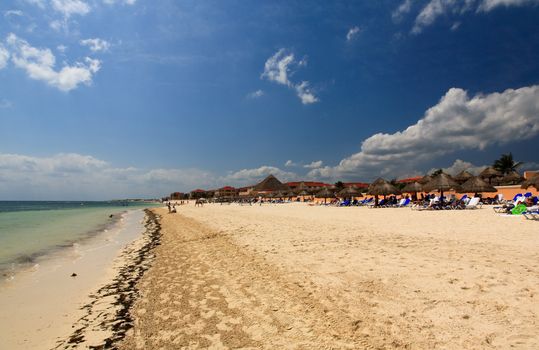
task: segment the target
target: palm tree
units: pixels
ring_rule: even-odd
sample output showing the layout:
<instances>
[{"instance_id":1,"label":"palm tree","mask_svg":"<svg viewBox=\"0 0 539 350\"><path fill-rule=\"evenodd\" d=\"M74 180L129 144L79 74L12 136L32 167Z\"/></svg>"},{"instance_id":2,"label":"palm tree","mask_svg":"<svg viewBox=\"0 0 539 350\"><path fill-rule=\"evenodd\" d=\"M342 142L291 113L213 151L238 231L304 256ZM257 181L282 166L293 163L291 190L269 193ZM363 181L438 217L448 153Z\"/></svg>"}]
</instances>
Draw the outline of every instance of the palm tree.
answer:
<instances>
[{"instance_id":1,"label":"palm tree","mask_svg":"<svg viewBox=\"0 0 539 350\"><path fill-rule=\"evenodd\" d=\"M523 164L523 162L515 162L513 158L511 151L510 153L506 154L502 154L500 158L496 160L493 164L493 168L503 173L504 175L512 172L517 170L515 169L519 167L519 166Z\"/></svg>"},{"instance_id":2,"label":"palm tree","mask_svg":"<svg viewBox=\"0 0 539 350\"><path fill-rule=\"evenodd\" d=\"M343 189L345 187L343 182L342 181L338 181L334 184L337 191L339 191Z\"/></svg>"}]
</instances>

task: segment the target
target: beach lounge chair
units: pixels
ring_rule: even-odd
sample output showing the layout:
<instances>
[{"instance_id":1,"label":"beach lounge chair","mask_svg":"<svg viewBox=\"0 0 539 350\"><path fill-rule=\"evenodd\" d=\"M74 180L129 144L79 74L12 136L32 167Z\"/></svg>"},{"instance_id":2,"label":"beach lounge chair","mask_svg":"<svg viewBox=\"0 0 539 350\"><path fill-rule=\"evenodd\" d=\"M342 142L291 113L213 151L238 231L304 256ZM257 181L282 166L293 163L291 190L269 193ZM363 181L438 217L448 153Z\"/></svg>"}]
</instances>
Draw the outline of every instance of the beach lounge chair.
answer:
<instances>
[{"instance_id":1,"label":"beach lounge chair","mask_svg":"<svg viewBox=\"0 0 539 350\"><path fill-rule=\"evenodd\" d=\"M535 205L531 207L528 207L522 214L526 219L531 220L539 220L539 206Z\"/></svg>"},{"instance_id":2,"label":"beach lounge chair","mask_svg":"<svg viewBox=\"0 0 539 350\"><path fill-rule=\"evenodd\" d=\"M397 207L407 207L411 202L412 201L408 198L404 199L402 199L397 205Z\"/></svg>"},{"instance_id":3,"label":"beach lounge chair","mask_svg":"<svg viewBox=\"0 0 539 350\"><path fill-rule=\"evenodd\" d=\"M464 209L477 209L479 205L480 206L481 206L480 199L479 197L474 197L466 204Z\"/></svg>"}]
</instances>

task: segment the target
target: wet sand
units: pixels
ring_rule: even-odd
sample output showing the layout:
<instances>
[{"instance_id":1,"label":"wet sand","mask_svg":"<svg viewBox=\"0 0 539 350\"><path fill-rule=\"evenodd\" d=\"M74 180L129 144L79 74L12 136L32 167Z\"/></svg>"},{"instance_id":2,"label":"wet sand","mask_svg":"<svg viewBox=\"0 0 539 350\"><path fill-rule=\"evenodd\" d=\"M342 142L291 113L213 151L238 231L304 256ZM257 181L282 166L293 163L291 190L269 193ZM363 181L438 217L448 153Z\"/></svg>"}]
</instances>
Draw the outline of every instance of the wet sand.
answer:
<instances>
[{"instance_id":1,"label":"wet sand","mask_svg":"<svg viewBox=\"0 0 539 350\"><path fill-rule=\"evenodd\" d=\"M154 209L162 218L162 245L155 248L155 261L138 284L140 296L131 311L135 323L119 346L124 349L203 349L277 349L345 349L407 348L416 349L526 349L539 348L539 304L537 300L539 287L539 224L519 218L497 216L490 208L471 211L416 212L408 209L382 209L315 207L297 204L254 206L212 205L196 208L192 205L178 207L178 214L169 214L163 209Z\"/></svg>"}]
</instances>

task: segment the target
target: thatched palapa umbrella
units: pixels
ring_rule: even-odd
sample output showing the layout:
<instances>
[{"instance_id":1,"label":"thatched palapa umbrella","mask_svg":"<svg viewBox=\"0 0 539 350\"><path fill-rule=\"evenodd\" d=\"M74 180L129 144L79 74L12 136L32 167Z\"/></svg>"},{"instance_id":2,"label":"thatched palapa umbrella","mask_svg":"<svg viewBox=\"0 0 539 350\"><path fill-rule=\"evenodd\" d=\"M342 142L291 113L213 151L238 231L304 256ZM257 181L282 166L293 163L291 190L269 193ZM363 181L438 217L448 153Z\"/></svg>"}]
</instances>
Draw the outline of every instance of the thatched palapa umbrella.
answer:
<instances>
[{"instance_id":1,"label":"thatched palapa umbrella","mask_svg":"<svg viewBox=\"0 0 539 350\"><path fill-rule=\"evenodd\" d=\"M478 176L477 177L473 177L468 180L463 184L460 187L458 191L460 193L464 193L469 192L467 193L488 192L497 192L497 189L495 188L491 185L487 183L482 179Z\"/></svg>"},{"instance_id":2,"label":"thatched palapa umbrella","mask_svg":"<svg viewBox=\"0 0 539 350\"><path fill-rule=\"evenodd\" d=\"M334 198L335 196L334 192L328 189L328 188L324 188L315 194L316 198L324 198L324 203L326 203L327 198Z\"/></svg>"},{"instance_id":3,"label":"thatched palapa umbrella","mask_svg":"<svg viewBox=\"0 0 539 350\"><path fill-rule=\"evenodd\" d=\"M464 170L458 174L454 177L454 180L460 184L461 184L474 177L474 175L465 170Z\"/></svg>"},{"instance_id":4,"label":"thatched palapa umbrella","mask_svg":"<svg viewBox=\"0 0 539 350\"><path fill-rule=\"evenodd\" d=\"M426 174L428 175L426 175L418 181L419 184L424 185L431 181L432 177L433 176Z\"/></svg>"},{"instance_id":5,"label":"thatched palapa umbrella","mask_svg":"<svg viewBox=\"0 0 539 350\"><path fill-rule=\"evenodd\" d=\"M416 182L411 182L413 183L408 183L402 190L403 193L412 193L412 200L417 200L417 193L423 191L423 187L420 183Z\"/></svg>"},{"instance_id":6,"label":"thatched palapa umbrella","mask_svg":"<svg viewBox=\"0 0 539 350\"><path fill-rule=\"evenodd\" d=\"M515 171L512 171L510 172L502 178L502 184L511 185L518 184L522 182L523 178L519 173Z\"/></svg>"},{"instance_id":7,"label":"thatched palapa umbrella","mask_svg":"<svg viewBox=\"0 0 539 350\"><path fill-rule=\"evenodd\" d=\"M411 182L413 183L408 183L402 190L402 192L409 193L415 193L420 192L423 190L423 186L420 183L416 182Z\"/></svg>"},{"instance_id":8,"label":"thatched palapa umbrella","mask_svg":"<svg viewBox=\"0 0 539 350\"><path fill-rule=\"evenodd\" d=\"M435 190L440 191L441 200L443 203L443 192L449 190L454 189L458 189L459 185L451 176L443 172L442 172L432 177L433 178L428 183L423 186L423 190L429 192Z\"/></svg>"},{"instance_id":9,"label":"thatched palapa umbrella","mask_svg":"<svg viewBox=\"0 0 539 350\"><path fill-rule=\"evenodd\" d=\"M401 193L397 188L387 181L381 178L379 178L370 184L368 188L367 193L375 196L375 205L378 205L378 196L381 195L386 196L392 194L399 194Z\"/></svg>"},{"instance_id":10,"label":"thatched palapa umbrella","mask_svg":"<svg viewBox=\"0 0 539 350\"><path fill-rule=\"evenodd\" d=\"M348 186L350 187L346 187L340 191L339 191L337 195L344 198L348 197L352 198L353 197L358 197L362 195L361 191L356 187L354 186Z\"/></svg>"},{"instance_id":11,"label":"thatched palapa umbrella","mask_svg":"<svg viewBox=\"0 0 539 350\"><path fill-rule=\"evenodd\" d=\"M539 189L539 174L537 174L526 180L522 183L521 188L526 189L529 187L535 187L538 191Z\"/></svg>"},{"instance_id":12,"label":"thatched palapa umbrella","mask_svg":"<svg viewBox=\"0 0 539 350\"><path fill-rule=\"evenodd\" d=\"M480 177L484 179L488 179L488 183L491 184L493 178L501 177L503 174L499 171L495 169L492 167L488 167L482 171L479 175Z\"/></svg>"}]
</instances>

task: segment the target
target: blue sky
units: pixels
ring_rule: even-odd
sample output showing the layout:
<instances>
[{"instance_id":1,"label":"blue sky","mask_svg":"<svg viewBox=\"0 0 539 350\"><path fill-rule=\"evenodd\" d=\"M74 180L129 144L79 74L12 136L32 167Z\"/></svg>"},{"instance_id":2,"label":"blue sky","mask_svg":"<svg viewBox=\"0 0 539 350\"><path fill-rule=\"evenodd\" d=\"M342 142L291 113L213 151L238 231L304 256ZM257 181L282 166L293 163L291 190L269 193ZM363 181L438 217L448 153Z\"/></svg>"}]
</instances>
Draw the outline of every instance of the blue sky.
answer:
<instances>
[{"instance_id":1,"label":"blue sky","mask_svg":"<svg viewBox=\"0 0 539 350\"><path fill-rule=\"evenodd\" d=\"M539 0L270 1L24 0L7 0L0 5L0 199L101 199L134 196L161 196L171 192L226 185L247 185L272 172L284 180L304 179L369 181L379 176L390 178L415 175L441 166L452 172L468 167L473 170L489 164L502 153L511 152L529 168L539 168L539 104Z\"/></svg>"}]
</instances>

